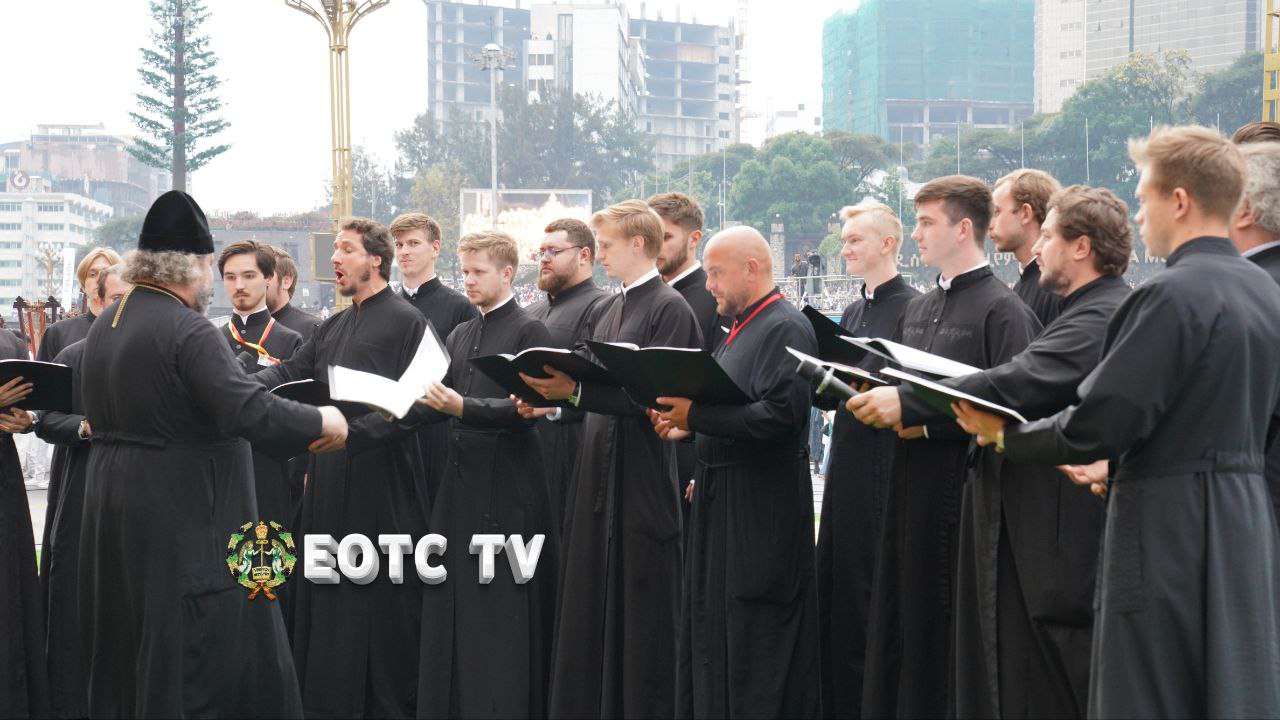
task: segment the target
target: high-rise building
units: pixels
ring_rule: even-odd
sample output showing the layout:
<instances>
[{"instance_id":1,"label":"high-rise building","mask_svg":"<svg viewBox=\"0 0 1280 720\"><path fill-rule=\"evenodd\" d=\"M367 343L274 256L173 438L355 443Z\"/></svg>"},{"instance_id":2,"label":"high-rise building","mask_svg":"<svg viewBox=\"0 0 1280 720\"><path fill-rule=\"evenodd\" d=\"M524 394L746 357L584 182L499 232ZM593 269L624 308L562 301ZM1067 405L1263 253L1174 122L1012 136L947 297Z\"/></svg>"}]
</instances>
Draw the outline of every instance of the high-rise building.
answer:
<instances>
[{"instance_id":1,"label":"high-rise building","mask_svg":"<svg viewBox=\"0 0 1280 720\"><path fill-rule=\"evenodd\" d=\"M927 145L938 137L955 136L961 126L1012 127L1031 113L1034 95L1034 0L863 0L855 11L834 14L825 22L823 37L823 128L881 135L891 142L901 141Z\"/></svg>"},{"instance_id":2,"label":"high-rise building","mask_svg":"<svg viewBox=\"0 0 1280 720\"><path fill-rule=\"evenodd\" d=\"M1103 75L1136 51L1156 53L1166 50L1185 49L1190 54L1193 71L1207 73L1225 68L1243 53L1259 49L1261 45L1260 31L1264 4L1257 0L1086 0L1086 40L1084 50L1087 78L1092 79Z\"/></svg>"},{"instance_id":3,"label":"high-rise building","mask_svg":"<svg viewBox=\"0 0 1280 720\"><path fill-rule=\"evenodd\" d=\"M1062 105L1086 79L1085 47L1086 43L1086 0L1036 0L1035 23L1035 91L1034 108L1036 113L1053 113L1061 110Z\"/></svg>"},{"instance_id":4,"label":"high-rise building","mask_svg":"<svg viewBox=\"0 0 1280 720\"><path fill-rule=\"evenodd\" d=\"M428 12L427 33L428 65L428 109L442 125L448 122L453 109L460 110L473 120L479 121L488 119L490 100L490 76L473 59L488 43L494 43L510 51L511 58L499 76L499 84L525 86L524 44L530 37L530 11L519 7L434 0L424 0Z\"/></svg>"},{"instance_id":5,"label":"high-rise building","mask_svg":"<svg viewBox=\"0 0 1280 720\"><path fill-rule=\"evenodd\" d=\"M108 133L101 124L91 125L42 124L25 140L0 144L0 170L8 174L19 172L47 179L53 192L73 193L91 198L112 208L117 216L143 215L157 196L171 186L171 173L144 165L126 150L132 142L130 136Z\"/></svg>"},{"instance_id":6,"label":"high-rise building","mask_svg":"<svg viewBox=\"0 0 1280 720\"><path fill-rule=\"evenodd\" d=\"M738 67L737 41L733 22L723 26L633 17L630 23L630 37L639 43L647 73L644 91L640 97L638 121L641 130L655 137L654 162L658 170L670 170L693 157L715 151L739 141L739 117L737 101Z\"/></svg>"},{"instance_id":7,"label":"high-rise building","mask_svg":"<svg viewBox=\"0 0 1280 720\"><path fill-rule=\"evenodd\" d=\"M531 37L526 50L531 71L535 55L542 63L550 60L552 86L608 102L616 102L626 113L635 116L638 94L643 87L643 69L633 63L631 43L628 38L628 20L625 8L619 3L583 3L535 4L531 10ZM537 73L531 73L530 79L544 79L546 65L540 65Z\"/></svg>"}]
</instances>

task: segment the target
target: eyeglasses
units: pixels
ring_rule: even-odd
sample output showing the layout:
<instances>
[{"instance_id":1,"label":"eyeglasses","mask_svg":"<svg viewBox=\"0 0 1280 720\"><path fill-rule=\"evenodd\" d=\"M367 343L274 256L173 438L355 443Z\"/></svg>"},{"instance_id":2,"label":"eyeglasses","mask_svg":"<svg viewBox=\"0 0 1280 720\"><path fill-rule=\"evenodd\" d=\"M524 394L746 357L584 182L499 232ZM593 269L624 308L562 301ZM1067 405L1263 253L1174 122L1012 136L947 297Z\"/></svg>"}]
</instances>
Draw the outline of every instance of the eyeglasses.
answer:
<instances>
[{"instance_id":1,"label":"eyeglasses","mask_svg":"<svg viewBox=\"0 0 1280 720\"><path fill-rule=\"evenodd\" d=\"M549 248L540 252L535 252L532 258L536 261L551 261L559 254L566 251L574 251L582 249L580 245L566 248Z\"/></svg>"}]
</instances>

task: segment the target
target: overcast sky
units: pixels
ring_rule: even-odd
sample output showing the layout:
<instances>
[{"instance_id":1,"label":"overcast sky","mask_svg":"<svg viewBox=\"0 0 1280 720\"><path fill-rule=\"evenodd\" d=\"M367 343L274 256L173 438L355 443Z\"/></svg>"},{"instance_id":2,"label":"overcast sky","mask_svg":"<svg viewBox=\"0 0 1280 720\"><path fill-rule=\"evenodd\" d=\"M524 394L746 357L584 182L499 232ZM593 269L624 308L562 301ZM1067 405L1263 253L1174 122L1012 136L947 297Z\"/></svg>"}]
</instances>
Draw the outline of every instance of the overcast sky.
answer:
<instances>
[{"instance_id":1,"label":"overcast sky","mask_svg":"<svg viewBox=\"0 0 1280 720\"><path fill-rule=\"evenodd\" d=\"M262 213L303 211L321 204L330 173L327 60L323 30L315 20L285 6L283 0L205 0L211 17L204 27L221 62L216 71L223 82L224 117L232 127L219 138L233 147L194 175L193 191L208 210L250 210ZM136 71L152 25L146 0L4 0L6 71L0 90L0 142L25 139L37 124L105 124L109 131L132 132L129 115L140 87ZM426 106L426 9L422 0L395 0L357 25L351 43L352 138L386 165L394 161L394 131L407 127ZM748 35L751 109L763 115L769 102L784 107L802 102L821 106L821 23L832 11L853 6L857 0L749 0ZM724 23L737 14L737 0L703 0L681 3L643 2L647 17L662 16L708 23ZM627 2L631 16L640 16L642 2Z\"/></svg>"}]
</instances>

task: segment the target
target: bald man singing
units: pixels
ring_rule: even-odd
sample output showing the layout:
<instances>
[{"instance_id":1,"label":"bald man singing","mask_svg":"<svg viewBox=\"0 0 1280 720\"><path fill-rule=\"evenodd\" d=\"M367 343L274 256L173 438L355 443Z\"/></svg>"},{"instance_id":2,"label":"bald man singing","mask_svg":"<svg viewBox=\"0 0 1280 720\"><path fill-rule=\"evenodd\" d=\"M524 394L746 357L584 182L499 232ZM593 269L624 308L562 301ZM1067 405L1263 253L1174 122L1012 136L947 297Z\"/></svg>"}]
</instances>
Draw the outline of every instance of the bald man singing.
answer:
<instances>
[{"instance_id":1,"label":"bald man singing","mask_svg":"<svg viewBox=\"0 0 1280 720\"><path fill-rule=\"evenodd\" d=\"M674 441L695 432L698 459L685 560L677 670L677 717L816 717L819 711L817 612L814 573L813 500L806 441L811 395L786 347L816 355L817 345L812 326L775 286L769 245L755 229L737 226L714 236L703 252L708 289L716 300L719 316L735 319L727 337L715 352L716 359L752 402L738 406L707 405L680 398L657 398L669 411L650 414L659 435Z\"/></svg>"}]
</instances>

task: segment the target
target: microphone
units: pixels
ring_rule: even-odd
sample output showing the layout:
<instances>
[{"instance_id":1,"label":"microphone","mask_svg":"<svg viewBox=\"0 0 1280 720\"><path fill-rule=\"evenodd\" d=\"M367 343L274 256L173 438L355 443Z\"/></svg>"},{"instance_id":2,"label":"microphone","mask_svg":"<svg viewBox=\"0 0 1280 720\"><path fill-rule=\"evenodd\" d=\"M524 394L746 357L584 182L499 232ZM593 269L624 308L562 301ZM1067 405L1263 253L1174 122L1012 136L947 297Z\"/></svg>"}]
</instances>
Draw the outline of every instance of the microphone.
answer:
<instances>
[{"instance_id":1,"label":"microphone","mask_svg":"<svg viewBox=\"0 0 1280 720\"><path fill-rule=\"evenodd\" d=\"M847 400L860 393L841 380L837 378L833 369L823 366L812 357L788 347L787 350L799 360L797 371L799 375L807 380L813 388L815 394L824 395L843 401Z\"/></svg>"}]
</instances>

